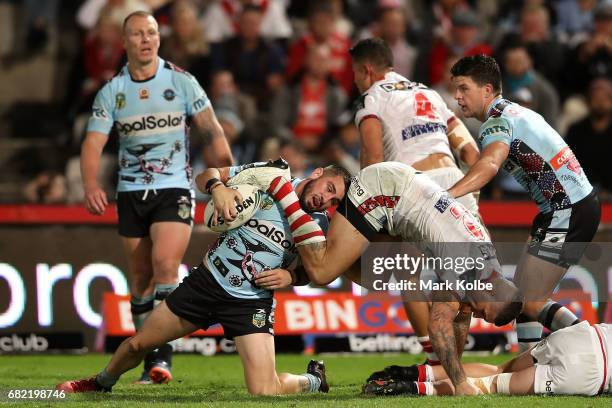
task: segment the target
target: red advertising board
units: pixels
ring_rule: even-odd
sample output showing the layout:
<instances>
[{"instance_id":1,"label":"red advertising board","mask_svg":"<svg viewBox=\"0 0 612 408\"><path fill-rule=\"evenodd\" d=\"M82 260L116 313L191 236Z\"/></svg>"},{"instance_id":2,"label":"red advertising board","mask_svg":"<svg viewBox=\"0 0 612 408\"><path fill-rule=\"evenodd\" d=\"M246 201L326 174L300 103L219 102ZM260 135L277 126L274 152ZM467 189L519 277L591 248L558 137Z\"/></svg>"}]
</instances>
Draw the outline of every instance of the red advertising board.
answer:
<instances>
[{"instance_id":1,"label":"red advertising board","mask_svg":"<svg viewBox=\"0 0 612 408\"><path fill-rule=\"evenodd\" d=\"M400 297L376 295L356 296L348 292L338 292L315 296L301 296L290 293L276 293L275 334L280 335L355 333L365 334L372 333L412 333L413 331L407 320ZM107 336L129 336L133 334L133 327L130 309L129 297L105 292L103 300L104 329ZM554 298L567 305L575 311L581 319L596 323L597 318L588 296L581 292L561 291ZM480 319L472 319L470 333L502 333L512 330L512 325L497 327ZM205 332L200 330L195 335L222 335L222 327L214 326Z\"/></svg>"}]
</instances>

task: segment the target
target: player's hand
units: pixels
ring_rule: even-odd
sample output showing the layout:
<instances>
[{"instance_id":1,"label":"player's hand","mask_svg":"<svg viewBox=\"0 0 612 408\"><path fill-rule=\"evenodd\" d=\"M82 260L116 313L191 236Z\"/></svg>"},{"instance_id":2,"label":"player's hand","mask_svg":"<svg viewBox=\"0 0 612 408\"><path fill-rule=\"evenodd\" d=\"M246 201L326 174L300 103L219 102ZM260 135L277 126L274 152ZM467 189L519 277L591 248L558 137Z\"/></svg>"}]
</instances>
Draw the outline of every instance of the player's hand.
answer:
<instances>
[{"instance_id":1,"label":"player's hand","mask_svg":"<svg viewBox=\"0 0 612 408\"><path fill-rule=\"evenodd\" d=\"M482 391L472 384L467 381L465 381L455 386L455 395L459 396L460 395L478 395L482 394Z\"/></svg>"},{"instance_id":2,"label":"player's hand","mask_svg":"<svg viewBox=\"0 0 612 408\"><path fill-rule=\"evenodd\" d=\"M223 185L221 185L212 189L212 196L214 209L212 225L217 225L217 219L220 215L225 221L233 221L237 215L235 207L237 203L243 203L243 196L236 190L227 187Z\"/></svg>"},{"instance_id":3,"label":"player's hand","mask_svg":"<svg viewBox=\"0 0 612 408\"><path fill-rule=\"evenodd\" d=\"M284 288L290 286L292 282L292 277L291 273L287 270L283 269L272 269L258 274L255 280L256 285L260 287L265 289L274 290Z\"/></svg>"},{"instance_id":4,"label":"player's hand","mask_svg":"<svg viewBox=\"0 0 612 408\"><path fill-rule=\"evenodd\" d=\"M95 186L90 188L85 188L85 204L86 208L91 214L96 215L101 215L104 213L105 209L108 204L107 196L103 189L98 186Z\"/></svg>"}]
</instances>

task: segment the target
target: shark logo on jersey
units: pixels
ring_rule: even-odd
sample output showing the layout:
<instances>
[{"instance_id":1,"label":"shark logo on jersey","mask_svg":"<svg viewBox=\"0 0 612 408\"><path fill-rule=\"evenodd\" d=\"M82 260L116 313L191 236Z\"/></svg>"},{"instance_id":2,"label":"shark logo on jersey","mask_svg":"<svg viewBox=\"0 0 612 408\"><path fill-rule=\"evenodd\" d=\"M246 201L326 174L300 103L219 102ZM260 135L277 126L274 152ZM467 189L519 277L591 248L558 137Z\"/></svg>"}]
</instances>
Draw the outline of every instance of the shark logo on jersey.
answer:
<instances>
[{"instance_id":1,"label":"shark logo on jersey","mask_svg":"<svg viewBox=\"0 0 612 408\"><path fill-rule=\"evenodd\" d=\"M163 92L163 96L167 101L171 101L174 100L175 96L175 92L171 89L167 89Z\"/></svg>"},{"instance_id":2,"label":"shark logo on jersey","mask_svg":"<svg viewBox=\"0 0 612 408\"><path fill-rule=\"evenodd\" d=\"M256 240L254 242L250 241L248 237L238 232L241 240L244 246L244 252L240 252L238 248L233 248L234 253L242 258L240 259L228 259L226 261L241 271L245 280L252 282L260 272L270 268L256 258L257 254L263 252L275 255L276 253L265 244Z\"/></svg>"}]
</instances>

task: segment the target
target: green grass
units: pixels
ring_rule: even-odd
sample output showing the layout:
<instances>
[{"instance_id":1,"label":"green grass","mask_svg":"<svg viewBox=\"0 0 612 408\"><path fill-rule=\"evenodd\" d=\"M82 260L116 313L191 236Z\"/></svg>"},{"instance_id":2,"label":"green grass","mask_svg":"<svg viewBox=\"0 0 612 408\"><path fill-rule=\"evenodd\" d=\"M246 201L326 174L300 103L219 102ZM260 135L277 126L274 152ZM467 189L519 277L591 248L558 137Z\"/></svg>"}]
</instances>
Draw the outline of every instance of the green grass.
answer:
<instances>
[{"instance_id":1,"label":"green grass","mask_svg":"<svg viewBox=\"0 0 612 408\"><path fill-rule=\"evenodd\" d=\"M519 397L486 396L476 397L366 397L359 394L364 380L371 372L393 363L410 364L422 361L422 356L386 355L351 356L322 356L328 368L328 377L331 387L330 394L305 394L275 397L252 397L248 395L244 386L240 361L236 355L208 357L179 355L175 357L173 374L176 380L167 385L142 386L130 384L140 374L136 369L126 374L114 388L112 393L70 395L67 401L59 402L34 401L21 403L9 402L6 397L8 389L52 389L57 382L89 376L98 371L108 362L110 356L92 354L81 356L0 356L0 405L22 406L85 407L117 407L144 406L167 407L172 406L259 407L263 406L302 407L326 406L331 407L406 407L413 406L421 408L447 406L494 407L597 407L612 406L612 399L605 397L551 397L541 396ZM304 373L309 357L297 355L281 355L276 358L278 372ZM465 361L481 361L495 364L506 360L508 356L494 357L467 357Z\"/></svg>"}]
</instances>

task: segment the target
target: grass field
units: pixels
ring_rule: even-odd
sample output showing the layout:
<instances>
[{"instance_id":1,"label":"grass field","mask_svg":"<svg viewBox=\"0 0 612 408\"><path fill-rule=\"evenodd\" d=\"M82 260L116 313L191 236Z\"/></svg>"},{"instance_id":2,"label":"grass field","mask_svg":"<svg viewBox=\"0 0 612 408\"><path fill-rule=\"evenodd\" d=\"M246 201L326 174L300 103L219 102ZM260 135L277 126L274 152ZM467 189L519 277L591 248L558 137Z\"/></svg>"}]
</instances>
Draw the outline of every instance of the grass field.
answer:
<instances>
[{"instance_id":1,"label":"grass field","mask_svg":"<svg viewBox=\"0 0 612 408\"><path fill-rule=\"evenodd\" d=\"M360 395L362 382L371 372L393 363L412 364L422 361L422 356L385 356L381 355L355 356L322 356L328 368L328 377L331 387L330 394L306 394L276 397L250 397L243 384L242 368L238 357L234 355L209 357L180 355L175 357L173 372L176 380L167 385L142 386L130 384L138 375L137 370L129 371L114 388L112 393L71 395L63 402L34 401L17 403L6 398L9 389L52 389L58 382L89 376L95 373L107 363L109 356L91 354L82 356L0 356L0 405L21 406L89 407L170 406L260 407L264 406L295 407L327 406L332 407L394 407L398 406L437 407L443 406L498 407L608 407L612 406L612 397L504 397L498 396L462 397L367 397ZM304 373L309 357L297 355L279 355L277 359L277 367L280 372ZM493 365L506 360L507 356L469 358L465 361L485 361Z\"/></svg>"}]
</instances>

